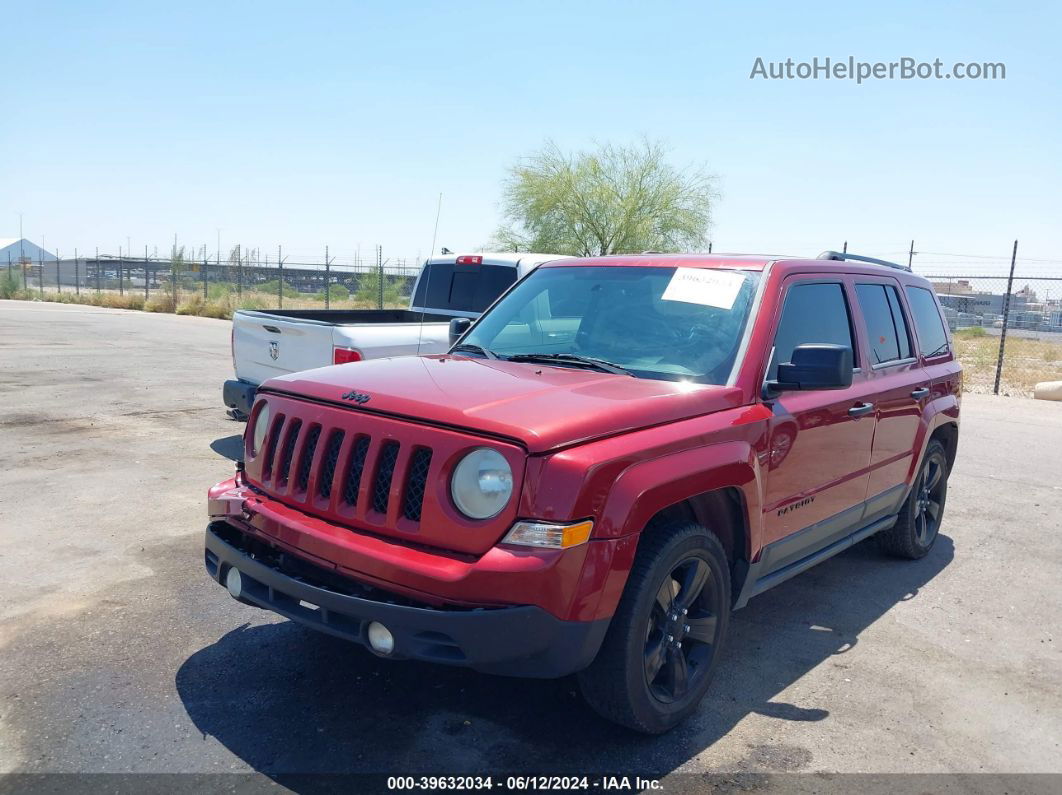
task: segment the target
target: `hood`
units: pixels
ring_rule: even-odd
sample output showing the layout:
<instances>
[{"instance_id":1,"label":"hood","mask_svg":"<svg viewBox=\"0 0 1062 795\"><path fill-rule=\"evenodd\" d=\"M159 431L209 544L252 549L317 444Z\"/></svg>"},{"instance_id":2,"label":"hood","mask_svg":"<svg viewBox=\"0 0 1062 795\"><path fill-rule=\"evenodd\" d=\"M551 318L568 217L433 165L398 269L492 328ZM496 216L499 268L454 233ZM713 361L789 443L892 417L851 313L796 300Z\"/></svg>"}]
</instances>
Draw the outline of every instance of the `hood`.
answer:
<instances>
[{"instance_id":1,"label":"hood","mask_svg":"<svg viewBox=\"0 0 1062 795\"><path fill-rule=\"evenodd\" d=\"M494 360L439 355L371 360L295 373L268 380L261 389L348 405L354 410L399 415L519 441L533 453L659 424L701 415L742 404L740 388L644 379L580 369Z\"/></svg>"}]
</instances>

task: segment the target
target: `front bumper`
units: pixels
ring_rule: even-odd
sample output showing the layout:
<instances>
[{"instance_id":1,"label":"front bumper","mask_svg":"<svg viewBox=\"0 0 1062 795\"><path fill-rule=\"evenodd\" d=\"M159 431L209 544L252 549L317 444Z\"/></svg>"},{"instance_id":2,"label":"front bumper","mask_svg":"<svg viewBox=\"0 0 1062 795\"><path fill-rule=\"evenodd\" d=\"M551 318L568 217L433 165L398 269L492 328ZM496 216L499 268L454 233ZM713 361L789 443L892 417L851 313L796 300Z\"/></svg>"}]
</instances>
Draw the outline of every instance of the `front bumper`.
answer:
<instances>
[{"instance_id":1,"label":"front bumper","mask_svg":"<svg viewBox=\"0 0 1062 795\"><path fill-rule=\"evenodd\" d=\"M223 401L225 406L245 419L249 416L258 386L246 381L229 379L223 383Z\"/></svg>"},{"instance_id":2,"label":"front bumper","mask_svg":"<svg viewBox=\"0 0 1062 795\"><path fill-rule=\"evenodd\" d=\"M594 659L610 620L562 621L544 610L532 605L492 608L441 608L415 604L404 598L356 582L290 554L225 522L217 521L207 526L205 562L208 574L222 584L231 566L239 569L243 585L241 598L318 630L367 646L367 626L374 620L384 625L394 636L394 651L390 656L468 667L485 673L542 678L560 677L585 668Z\"/></svg>"}]
</instances>

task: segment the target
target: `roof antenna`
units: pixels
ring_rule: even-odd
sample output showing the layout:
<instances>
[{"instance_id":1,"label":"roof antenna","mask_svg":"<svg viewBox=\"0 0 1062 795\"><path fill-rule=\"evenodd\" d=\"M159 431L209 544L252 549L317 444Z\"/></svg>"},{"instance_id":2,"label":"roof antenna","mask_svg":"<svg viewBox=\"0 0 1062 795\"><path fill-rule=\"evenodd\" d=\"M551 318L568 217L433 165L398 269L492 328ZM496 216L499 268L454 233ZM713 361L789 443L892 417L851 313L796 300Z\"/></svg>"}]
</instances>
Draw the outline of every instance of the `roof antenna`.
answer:
<instances>
[{"instance_id":1,"label":"roof antenna","mask_svg":"<svg viewBox=\"0 0 1062 795\"><path fill-rule=\"evenodd\" d=\"M421 312L420 325L418 331L417 356L421 355L420 354L426 310L426 303L430 294L429 290L430 286L431 270L427 267L431 259L431 253L425 262L423 268L427 270L427 280L425 284L424 297L425 304L422 305ZM437 210L431 246L430 245L429 252L434 252L436 243L439 220L441 213L442 191L438 195Z\"/></svg>"}]
</instances>

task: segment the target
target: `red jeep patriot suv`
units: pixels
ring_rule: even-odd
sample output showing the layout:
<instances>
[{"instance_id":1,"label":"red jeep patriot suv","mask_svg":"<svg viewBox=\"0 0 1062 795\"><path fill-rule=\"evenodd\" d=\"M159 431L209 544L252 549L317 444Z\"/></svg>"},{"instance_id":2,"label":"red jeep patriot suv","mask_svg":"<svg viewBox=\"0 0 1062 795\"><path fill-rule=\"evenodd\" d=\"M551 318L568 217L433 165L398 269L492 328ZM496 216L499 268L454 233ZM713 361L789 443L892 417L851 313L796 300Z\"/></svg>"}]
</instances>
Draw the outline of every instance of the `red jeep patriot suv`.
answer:
<instances>
[{"instance_id":1,"label":"red jeep patriot suv","mask_svg":"<svg viewBox=\"0 0 1062 795\"><path fill-rule=\"evenodd\" d=\"M730 612L750 598L874 534L887 552L916 559L930 551L938 532L957 446L961 375L930 283L895 264L828 251L816 259L752 256L651 255L562 260L544 264L513 286L477 321L455 320L450 354L366 361L287 375L263 383L251 412L236 476L210 489L205 567L235 598L364 645L380 656L423 660L518 676L555 677L577 672L585 698L603 716L643 732L662 732L691 714L704 696L726 634Z\"/></svg>"}]
</instances>

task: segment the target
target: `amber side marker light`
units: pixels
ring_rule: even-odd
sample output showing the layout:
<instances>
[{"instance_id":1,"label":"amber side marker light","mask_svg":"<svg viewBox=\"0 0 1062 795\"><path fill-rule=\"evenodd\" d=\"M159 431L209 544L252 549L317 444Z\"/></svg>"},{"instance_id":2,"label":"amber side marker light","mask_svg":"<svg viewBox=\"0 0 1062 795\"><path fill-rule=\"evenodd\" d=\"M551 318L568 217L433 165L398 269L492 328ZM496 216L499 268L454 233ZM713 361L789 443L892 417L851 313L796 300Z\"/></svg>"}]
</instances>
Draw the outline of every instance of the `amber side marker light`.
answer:
<instances>
[{"instance_id":1,"label":"amber side marker light","mask_svg":"<svg viewBox=\"0 0 1062 795\"><path fill-rule=\"evenodd\" d=\"M516 523L505 537L501 543L508 544L544 548L565 549L585 543L590 537L593 527L593 521L585 521L573 524L560 524L541 522L520 521Z\"/></svg>"}]
</instances>

